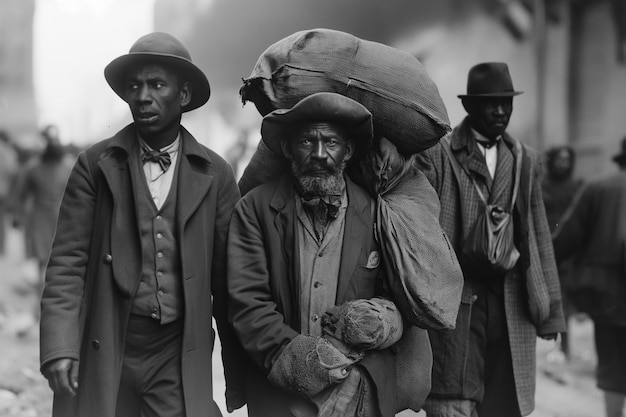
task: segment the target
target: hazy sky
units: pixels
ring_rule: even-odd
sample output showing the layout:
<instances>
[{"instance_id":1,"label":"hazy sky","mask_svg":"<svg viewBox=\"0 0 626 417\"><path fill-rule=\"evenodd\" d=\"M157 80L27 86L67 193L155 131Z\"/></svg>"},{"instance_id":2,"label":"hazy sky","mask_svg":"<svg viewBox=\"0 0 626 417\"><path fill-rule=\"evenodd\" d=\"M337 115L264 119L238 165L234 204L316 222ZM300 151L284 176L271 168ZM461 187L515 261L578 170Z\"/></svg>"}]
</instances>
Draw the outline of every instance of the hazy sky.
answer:
<instances>
[{"instance_id":1,"label":"hazy sky","mask_svg":"<svg viewBox=\"0 0 626 417\"><path fill-rule=\"evenodd\" d=\"M153 0L36 0L34 28L34 84L40 124L54 123L59 126L63 140L83 144L115 133L128 117L127 107L110 89L103 76L103 69L111 60L126 52L137 38L153 30Z\"/></svg>"}]
</instances>

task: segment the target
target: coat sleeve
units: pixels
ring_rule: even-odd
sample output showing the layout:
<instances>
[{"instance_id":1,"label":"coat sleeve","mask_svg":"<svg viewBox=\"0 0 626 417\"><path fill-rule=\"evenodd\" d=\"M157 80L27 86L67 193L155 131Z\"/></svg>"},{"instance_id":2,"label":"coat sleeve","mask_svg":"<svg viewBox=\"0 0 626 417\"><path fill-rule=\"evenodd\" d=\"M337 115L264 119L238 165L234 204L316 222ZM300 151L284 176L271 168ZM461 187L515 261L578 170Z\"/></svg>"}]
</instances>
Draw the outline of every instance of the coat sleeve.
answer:
<instances>
[{"instance_id":1,"label":"coat sleeve","mask_svg":"<svg viewBox=\"0 0 626 417\"><path fill-rule=\"evenodd\" d=\"M535 159L536 167L535 174L532 185L530 206L532 227L535 235L538 247L539 258L550 302L550 310L548 319L539 326L537 330L538 335L542 336L566 331L566 328L563 313L561 292L551 235L548 223L543 200L541 186L541 178L542 174L539 161Z\"/></svg>"},{"instance_id":2,"label":"coat sleeve","mask_svg":"<svg viewBox=\"0 0 626 417\"><path fill-rule=\"evenodd\" d=\"M285 318L273 300L270 287L270 274L266 252L267 247L272 242L266 242L258 214L248 194L239 202L234 211L229 230L228 249L228 271L229 311L233 326L246 351L258 367L268 374L277 358L289 342L299 334L285 322Z\"/></svg>"},{"instance_id":3,"label":"coat sleeve","mask_svg":"<svg viewBox=\"0 0 626 417\"><path fill-rule=\"evenodd\" d=\"M233 209L240 196L231 168L224 164L222 171L219 176L220 180L216 208L212 270L213 313L218 330L221 347L222 362L224 368L226 387L226 403L229 411L243 406L245 402L245 354L227 318L227 271L226 245L228 226Z\"/></svg>"},{"instance_id":4,"label":"coat sleeve","mask_svg":"<svg viewBox=\"0 0 626 417\"><path fill-rule=\"evenodd\" d=\"M96 187L90 170L86 153L81 153L69 177L59 214L57 228L47 269L41 304L40 341L40 361L42 366L53 360L63 358L79 359L80 343L80 318L85 285L85 276L90 244L96 197Z\"/></svg>"}]
</instances>

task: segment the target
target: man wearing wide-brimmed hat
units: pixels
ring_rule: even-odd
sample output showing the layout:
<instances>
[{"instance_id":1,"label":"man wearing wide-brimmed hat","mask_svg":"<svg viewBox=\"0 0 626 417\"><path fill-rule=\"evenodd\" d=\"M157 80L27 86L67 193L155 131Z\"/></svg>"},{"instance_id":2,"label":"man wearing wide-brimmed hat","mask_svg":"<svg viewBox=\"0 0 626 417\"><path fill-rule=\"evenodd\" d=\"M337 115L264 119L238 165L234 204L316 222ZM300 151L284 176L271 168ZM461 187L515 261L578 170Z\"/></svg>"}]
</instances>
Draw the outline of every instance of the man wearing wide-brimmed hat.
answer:
<instances>
[{"instance_id":1,"label":"man wearing wide-brimmed hat","mask_svg":"<svg viewBox=\"0 0 626 417\"><path fill-rule=\"evenodd\" d=\"M552 339L565 330L558 279L551 240L541 193L540 159L537 153L506 133L513 106L513 97L522 93L514 89L507 63L487 62L476 65L469 70L466 94L459 95L468 115L452 132L437 145L418 156L417 162L439 194L441 205L440 222L457 253L464 274L465 282L455 331L430 331L434 359L433 366L432 391L424 406L429 417L472 416L514 416L527 415L534 409L536 336ZM477 224L493 224L487 234L499 229L502 246L490 247L489 242L495 242L482 230L474 230Z\"/></svg>"},{"instance_id":2,"label":"man wearing wide-brimmed hat","mask_svg":"<svg viewBox=\"0 0 626 417\"><path fill-rule=\"evenodd\" d=\"M382 297L382 271L378 244L374 235L374 200L365 190L354 183L345 173L346 164L367 150L373 135L372 116L366 108L350 98L334 93L317 93L306 97L289 109L277 109L264 117L261 129L262 139L269 149L287 158L291 167L278 178L253 188L237 203L230 225L228 239L228 260L229 311L232 324L252 362L248 372L247 402L249 415L253 417L322 416L395 416L397 388L394 355L389 348L402 336L402 318L394 304ZM412 393L417 396L419 387Z\"/></svg>"},{"instance_id":3,"label":"man wearing wide-brimmed hat","mask_svg":"<svg viewBox=\"0 0 626 417\"><path fill-rule=\"evenodd\" d=\"M240 347L226 321L226 234L231 212L239 196L232 169L219 155L200 144L180 123L182 113L201 107L210 97L209 83L203 72L193 63L185 45L169 34L156 32L140 37L126 54L114 59L105 69L105 78L111 87L129 106L134 122L80 154L68 182L59 217L41 302L41 369L55 393L54 417L186 416L211 417L222 415L212 397L212 352L214 340L210 317L214 315L220 334L227 385L227 404L230 409L242 406L242 390L236 386Z\"/></svg>"},{"instance_id":4,"label":"man wearing wide-brimmed hat","mask_svg":"<svg viewBox=\"0 0 626 417\"><path fill-rule=\"evenodd\" d=\"M568 287L572 301L578 310L588 314L594 322L594 339L597 356L596 384L604 393L606 417L624 417L624 406L626 399L626 302L626 216L626 137L622 140L620 152L611 158L619 167L619 172L589 183L584 189L577 203L570 214L556 230L554 244L557 261L572 260L574 264Z\"/></svg>"}]
</instances>

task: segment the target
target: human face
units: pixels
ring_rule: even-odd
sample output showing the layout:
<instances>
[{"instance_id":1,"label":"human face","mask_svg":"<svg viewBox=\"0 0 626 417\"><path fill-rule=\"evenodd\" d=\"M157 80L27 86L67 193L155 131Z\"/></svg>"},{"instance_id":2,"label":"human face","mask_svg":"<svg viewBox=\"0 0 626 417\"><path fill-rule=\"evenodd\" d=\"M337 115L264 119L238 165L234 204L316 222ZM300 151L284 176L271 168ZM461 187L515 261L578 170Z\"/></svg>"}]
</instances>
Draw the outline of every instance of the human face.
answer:
<instances>
[{"instance_id":1,"label":"human face","mask_svg":"<svg viewBox=\"0 0 626 417\"><path fill-rule=\"evenodd\" d=\"M191 92L187 83L181 84L177 74L170 69L160 65L152 64L147 64L130 71L127 78L124 97L129 105L134 121L140 135L152 145L151 140L159 144L164 140L173 140L178 133L183 106L187 105L191 97Z\"/></svg>"},{"instance_id":2,"label":"human face","mask_svg":"<svg viewBox=\"0 0 626 417\"><path fill-rule=\"evenodd\" d=\"M353 145L346 132L341 126L331 123L308 123L297 127L292 133L290 140L282 144L284 153L293 163L299 167L302 174L316 176L323 176L331 174L345 162L349 160L353 153Z\"/></svg>"},{"instance_id":3,"label":"human face","mask_svg":"<svg viewBox=\"0 0 626 417\"><path fill-rule=\"evenodd\" d=\"M512 97L483 97L477 98L465 99L463 103L469 115L471 127L489 139L494 139L503 134L508 126L513 107L512 104Z\"/></svg>"},{"instance_id":4,"label":"human face","mask_svg":"<svg viewBox=\"0 0 626 417\"><path fill-rule=\"evenodd\" d=\"M560 179L566 179L572 173L573 167L573 161L570 152L566 149L559 149L554 155L552 161L548 165L548 169L550 170L550 174L554 177Z\"/></svg>"}]
</instances>

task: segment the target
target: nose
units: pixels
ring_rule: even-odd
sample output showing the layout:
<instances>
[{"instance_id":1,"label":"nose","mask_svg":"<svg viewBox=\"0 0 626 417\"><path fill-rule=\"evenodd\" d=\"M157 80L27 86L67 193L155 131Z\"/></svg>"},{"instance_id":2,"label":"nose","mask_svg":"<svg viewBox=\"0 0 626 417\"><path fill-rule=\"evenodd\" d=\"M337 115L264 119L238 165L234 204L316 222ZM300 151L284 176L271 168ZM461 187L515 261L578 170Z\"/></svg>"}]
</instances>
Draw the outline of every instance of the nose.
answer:
<instances>
[{"instance_id":1,"label":"nose","mask_svg":"<svg viewBox=\"0 0 626 417\"><path fill-rule=\"evenodd\" d=\"M150 101L150 95L148 87L149 86L143 85L138 88L137 95L136 97L138 101L143 102Z\"/></svg>"},{"instance_id":2,"label":"nose","mask_svg":"<svg viewBox=\"0 0 626 417\"><path fill-rule=\"evenodd\" d=\"M312 156L318 159L325 159L326 157L326 149L323 141L316 141L314 147Z\"/></svg>"},{"instance_id":3,"label":"nose","mask_svg":"<svg viewBox=\"0 0 626 417\"><path fill-rule=\"evenodd\" d=\"M495 113L498 115L503 115L505 114L504 105L502 104L497 104L494 109Z\"/></svg>"}]
</instances>

